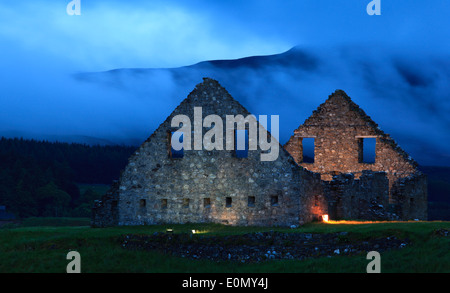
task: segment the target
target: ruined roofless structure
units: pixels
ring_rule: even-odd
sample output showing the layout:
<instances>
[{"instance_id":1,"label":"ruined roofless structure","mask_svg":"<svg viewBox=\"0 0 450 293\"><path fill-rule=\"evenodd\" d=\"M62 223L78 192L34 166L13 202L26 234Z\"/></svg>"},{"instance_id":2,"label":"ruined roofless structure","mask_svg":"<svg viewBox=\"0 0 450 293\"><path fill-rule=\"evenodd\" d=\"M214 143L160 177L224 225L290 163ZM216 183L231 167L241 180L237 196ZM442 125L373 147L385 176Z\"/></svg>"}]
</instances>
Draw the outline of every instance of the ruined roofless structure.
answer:
<instances>
[{"instance_id":1,"label":"ruined roofless structure","mask_svg":"<svg viewBox=\"0 0 450 293\"><path fill-rule=\"evenodd\" d=\"M325 214L329 214L331 219L426 219L426 178L419 173L414 162L385 134L341 91L335 92L305 123L305 128L299 127L284 148L279 143L279 154L275 161L261 161L261 148L248 151L245 156L238 155L236 150L183 150L181 155L175 155L171 146L171 136L178 128L171 127L172 118L178 115L186 115L194 122L194 107L202 107L202 117L212 114L218 115L225 121L226 115L242 115L246 118L250 113L238 102L214 79L205 78L137 150L131 157L119 180L115 182L101 200L94 203L92 215L92 227L173 223L217 223L235 225L280 226L297 225L319 219ZM358 162L358 147L361 139L369 136L377 138L375 165ZM315 137L315 163L303 163L302 137ZM224 146L226 134L223 129ZM203 128L203 134L209 129Z\"/></svg>"},{"instance_id":2,"label":"ruined roofless structure","mask_svg":"<svg viewBox=\"0 0 450 293\"><path fill-rule=\"evenodd\" d=\"M377 203L387 210L401 219L427 219L427 177L418 170L418 165L388 134L384 133L370 117L341 90L337 90L322 104L313 113L300 127L295 130L293 135L285 145L285 149L289 152L298 164L309 170L320 174L326 185L334 185L333 179L341 180L346 177L351 180L360 178L366 170L385 173L389 181L388 198L378 196ZM338 218L354 218L350 208L356 206L350 202L358 199L341 195L336 198L337 210L329 212ZM303 143L306 139L313 143L313 158L308 157L304 154ZM372 146L365 142L372 142ZM365 149L371 147L370 151Z\"/></svg>"}]
</instances>

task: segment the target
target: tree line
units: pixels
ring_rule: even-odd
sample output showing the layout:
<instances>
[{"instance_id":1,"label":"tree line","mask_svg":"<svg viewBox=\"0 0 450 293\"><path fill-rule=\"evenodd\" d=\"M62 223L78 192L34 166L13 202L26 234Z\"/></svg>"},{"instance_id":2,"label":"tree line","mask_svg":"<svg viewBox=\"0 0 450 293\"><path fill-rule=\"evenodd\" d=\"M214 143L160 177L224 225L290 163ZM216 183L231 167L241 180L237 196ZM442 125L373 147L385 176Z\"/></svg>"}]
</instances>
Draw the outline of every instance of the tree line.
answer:
<instances>
[{"instance_id":1,"label":"tree line","mask_svg":"<svg viewBox=\"0 0 450 293\"><path fill-rule=\"evenodd\" d=\"M95 199L99 199L103 194L97 188L82 188L80 193L80 184L103 184L110 185L113 180L119 179L120 173L125 167L131 154L138 148L134 146L91 146L84 144L41 141L16 138L10 139L2 137L0 141L0 206L6 206L9 212L20 218L35 216L58 217L62 216L73 217L90 217L92 204ZM434 167L420 166L421 170L428 176L428 201L434 204L429 206L429 219L449 220L450 213L450 167Z\"/></svg>"},{"instance_id":2,"label":"tree line","mask_svg":"<svg viewBox=\"0 0 450 293\"><path fill-rule=\"evenodd\" d=\"M132 146L91 146L84 144L41 141L18 138L11 139L2 137L0 141L0 205L6 206L8 211L20 218L34 216L54 216L89 217L93 200L98 199L102 196L94 189L89 188L80 193L79 184L110 184L119 178L121 170L126 166L129 157L137 148Z\"/></svg>"}]
</instances>

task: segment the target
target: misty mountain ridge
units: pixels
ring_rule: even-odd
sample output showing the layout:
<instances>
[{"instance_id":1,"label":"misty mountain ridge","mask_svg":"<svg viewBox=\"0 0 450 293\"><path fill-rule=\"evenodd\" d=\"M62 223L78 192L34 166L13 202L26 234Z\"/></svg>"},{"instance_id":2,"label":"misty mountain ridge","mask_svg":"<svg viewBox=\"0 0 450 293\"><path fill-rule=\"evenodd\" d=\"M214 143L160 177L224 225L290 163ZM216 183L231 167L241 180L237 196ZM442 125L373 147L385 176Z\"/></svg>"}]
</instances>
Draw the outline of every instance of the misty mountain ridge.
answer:
<instances>
[{"instance_id":1,"label":"misty mountain ridge","mask_svg":"<svg viewBox=\"0 0 450 293\"><path fill-rule=\"evenodd\" d=\"M450 59L446 56L434 56L415 54L405 54L399 51L360 46L348 46L332 48L309 48L295 47L283 53L264 56L252 56L238 59L202 61L192 65L173 68L122 68L101 72L75 73L69 85L78 96L72 100L76 109L83 109L87 102L95 115L86 115L86 119L77 119L74 112L73 121L66 119L68 137L85 131L85 135L118 144L134 144L144 141L205 76L218 80L243 106L256 115L280 115L280 142L285 143L293 133L331 93L341 88L386 132L390 134L406 152L422 165L439 165L450 166L450 146L441 142L450 141ZM81 94L87 98L82 101L76 100Z\"/></svg>"}]
</instances>

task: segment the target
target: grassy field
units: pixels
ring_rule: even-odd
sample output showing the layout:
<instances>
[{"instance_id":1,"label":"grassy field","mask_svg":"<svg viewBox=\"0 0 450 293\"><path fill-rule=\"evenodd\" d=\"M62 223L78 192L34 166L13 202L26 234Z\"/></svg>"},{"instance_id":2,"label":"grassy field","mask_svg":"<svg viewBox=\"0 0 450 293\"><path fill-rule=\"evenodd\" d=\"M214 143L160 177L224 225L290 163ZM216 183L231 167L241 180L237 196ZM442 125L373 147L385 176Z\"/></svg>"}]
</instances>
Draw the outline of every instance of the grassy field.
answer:
<instances>
[{"instance_id":1,"label":"grassy field","mask_svg":"<svg viewBox=\"0 0 450 293\"><path fill-rule=\"evenodd\" d=\"M203 260L191 260L150 251L132 251L121 248L118 238L122 235L130 233L148 234L156 232L163 232L169 227L174 229L174 233L188 232L193 229L212 235L229 235L271 230L289 232L325 233L346 231L354 237L362 239L373 237L391 235L410 238L412 245L400 249L383 252L381 256L381 272L424 272L428 273L441 272L450 273L450 237L436 236L435 231L439 229L450 229L450 222L416 222L361 224L337 224L311 223L296 229L244 227L234 227L212 224L192 224L163 226L115 227L102 229L89 227L89 219L61 218L33 218L14 224L0 226L0 272L35 272L64 273L69 260L65 260L67 253L73 249L81 254L81 271L86 273L103 272L143 272L212 273L237 273L346 272L365 273L368 262L365 254L350 256L337 256L303 260L273 260L257 263L216 262Z\"/></svg>"}]
</instances>

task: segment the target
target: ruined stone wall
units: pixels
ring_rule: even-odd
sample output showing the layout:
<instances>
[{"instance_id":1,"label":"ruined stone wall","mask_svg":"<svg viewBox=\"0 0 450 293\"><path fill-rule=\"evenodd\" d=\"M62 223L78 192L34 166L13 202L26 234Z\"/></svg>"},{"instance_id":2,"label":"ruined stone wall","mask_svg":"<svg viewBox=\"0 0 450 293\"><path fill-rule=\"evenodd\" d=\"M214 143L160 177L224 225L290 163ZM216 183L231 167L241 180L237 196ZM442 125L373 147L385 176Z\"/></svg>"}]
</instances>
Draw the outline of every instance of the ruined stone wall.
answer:
<instances>
[{"instance_id":1,"label":"ruined stone wall","mask_svg":"<svg viewBox=\"0 0 450 293\"><path fill-rule=\"evenodd\" d=\"M417 173L407 177L402 178L395 182L392 188L392 195L398 204L395 212L404 220L427 220L428 216L427 212L428 206L427 179L425 174Z\"/></svg>"},{"instance_id":2,"label":"ruined stone wall","mask_svg":"<svg viewBox=\"0 0 450 293\"><path fill-rule=\"evenodd\" d=\"M99 227L118 225L133 225L175 223L198 223L209 222L236 225L295 225L320 219L323 214L329 214L331 219L365 219L370 220L403 219L426 219L427 207L426 177L417 170L417 164L386 134L342 91L337 91L308 118L295 132L284 148L279 145L279 156L275 161L261 162L261 150L249 150L247 158L238 158L234 150L184 150L183 158L170 157L170 133L179 129L171 127L172 118L179 114L189 116L194 127L194 107L202 107L202 117L212 114L220 116L224 124L222 146L226 148L226 116L242 114L245 118L250 113L229 95L227 91L212 79L204 79L143 144L132 155L119 181L93 208L92 225ZM361 137L376 137L375 163L371 164L361 162ZM302 141L304 137L315 137L315 163L302 162L303 152ZM390 203L395 205L394 213L389 209ZM202 128L202 137L208 129Z\"/></svg>"},{"instance_id":3,"label":"ruined stone wall","mask_svg":"<svg viewBox=\"0 0 450 293\"><path fill-rule=\"evenodd\" d=\"M185 150L183 158L175 159L168 156L169 144L168 132L173 130L170 125L173 116L180 114L189 116L194 124L193 107L202 107L203 117L212 114L220 115L224 122L224 148L225 146L225 116L241 114L245 117L250 113L230 96L216 81L208 79L201 83L195 89L139 148L131 158L120 179L118 190L118 225L158 224L163 223L192 223L211 222L235 225L296 225L311 219L310 210L303 198L310 197L315 185L320 185L320 179L297 165L290 155L279 144L279 157L276 161L262 162L260 156L261 150L249 150L247 158L237 158L234 151L218 150Z\"/></svg>"},{"instance_id":4,"label":"ruined stone wall","mask_svg":"<svg viewBox=\"0 0 450 293\"><path fill-rule=\"evenodd\" d=\"M295 132L285 146L286 150L290 153L297 163L311 171L320 173L322 180L331 181L334 174L343 173L353 173L356 179L362 175L363 170L386 172L391 187L399 179L409 176L417 171L417 164L386 134L342 91L337 91L314 112ZM361 162L361 140L365 137L376 137L375 162L370 164ZM302 141L303 137L315 137L315 154L314 163L306 163L302 161L303 155Z\"/></svg>"},{"instance_id":5,"label":"ruined stone wall","mask_svg":"<svg viewBox=\"0 0 450 293\"><path fill-rule=\"evenodd\" d=\"M320 178L320 174L311 172L308 174L305 173L302 180L303 184L301 186L301 194L305 195L300 198L302 206L310 212L304 214L306 215L302 220L300 224L313 221L321 221L323 215L328 213L328 202L325 196L322 181Z\"/></svg>"},{"instance_id":6,"label":"ruined stone wall","mask_svg":"<svg viewBox=\"0 0 450 293\"><path fill-rule=\"evenodd\" d=\"M334 175L332 181L323 181L324 189L324 194L328 204L328 212L329 218L333 220L350 219L379 220L390 220L396 217L389 212L389 183L385 173L381 172L363 171L359 179L355 179L354 174L344 174Z\"/></svg>"},{"instance_id":7,"label":"ruined stone wall","mask_svg":"<svg viewBox=\"0 0 450 293\"><path fill-rule=\"evenodd\" d=\"M96 227L105 227L118 225L118 205L119 197L118 193L119 183L118 181L114 181L111 187L101 200L96 200L92 209L91 226Z\"/></svg>"}]
</instances>

